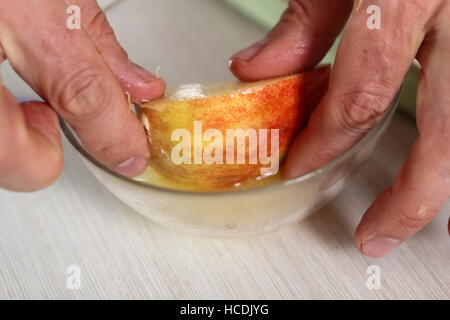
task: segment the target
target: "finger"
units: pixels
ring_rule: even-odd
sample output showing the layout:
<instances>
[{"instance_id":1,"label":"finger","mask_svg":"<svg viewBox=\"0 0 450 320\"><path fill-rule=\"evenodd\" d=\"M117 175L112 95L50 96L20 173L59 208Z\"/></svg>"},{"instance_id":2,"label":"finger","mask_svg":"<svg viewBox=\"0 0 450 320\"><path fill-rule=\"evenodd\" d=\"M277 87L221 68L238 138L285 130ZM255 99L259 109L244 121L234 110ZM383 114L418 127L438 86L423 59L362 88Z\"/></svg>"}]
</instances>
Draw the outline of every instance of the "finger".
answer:
<instances>
[{"instance_id":1,"label":"finger","mask_svg":"<svg viewBox=\"0 0 450 320\"><path fill-rule=\"evenodd\" d=\"M442 63L450 60L450 34L444 39L440 39L431 37L427 38L425 47L421 50L420 61L423 68L418 91L417 122L420 135L415 143L407 160L399 172L394 182L393 186L380 195L369 209L361 221L356 233L356 239L358 246L364 254L373 257L382 257L422 228L431 220L450 196L450 112L448 108L450 104L450 97L448 93L448 84L450 80L450 68Z\"/></svg>"},{"instance_id":2,"label":"finger","mask_svg":"<svg viewBox=\"0 0 450 320\"><path fill-rule=\"evenodd\" d=\"M354 12L344 31L343 39L339 47L335 64L330 81L330 88L312 115L307 128L300 133L290 149L284 172L285 177L296 177L316 169L341 155L354 145L371 129L378 123L401 85L403 79L415 56L424 36L424 26L428 15L421 12L420 17L412 6L406 5L404 1L376 1L381 9L383 19L381 30L372 30L366 27L368 15L364 9L368 5L363 1L358 11Z\"/></svg>"},{"instance_id":3,"label":"finger","mask_svg":"<svg viewBox=\"0 0 450 320\"><path fill-rule=\"evenodd\" d=\"M349 0L290 0L288 9L284 13L278 23L266 38L235 54L231 59L230 69L241 81L250 81L264 79L284 75L309 69L315 66L323 57L329 49L342 29L351 10L353 1Z\"/></svg>"},{"instance_id":4,"label":"finger","mask_svg":"<svg viewBox=\"0 0 450 320\"><path fill-rule=\"evenodd\" d=\"M130 61L126 52L117 41L114 32L110 26L104 13L95 0L79 0L70 2L77 4L81 7L83 25L103 57L119 80L124 91L129 93L133 102L138 103L155 99L163 96L165 88L165 82L157 76L152 74L138 65Z\"/></svg>"},{"instance_id":5,"label":"finger","mask_svg":"<svg viewBox=\"0 0 450 320\"><path fill-rule=\"evenodd\" d=\"M0 151L0 187L15 191L36 191L49 185L58 177L63 165L63 157L57 116L48 104L40 102L27 102L19 105L7 89L1 86L0 91L0 142L1 146Z\"/></svg>"},{"instance_id":6,"label":"finger","mask_svg":"<svg viewBox=\"0 0 450 320\"><path fill-rule=\"evenodd\" d=\"M450 236L450 220L449 218L448 225L448 232Z\"/></svg>"},{"instance_id":7,"label":"finger","mask_svg":"<svg viewBox=\"0 0 450 320\"><path fill-rule=\"evenodd\" d=\"M92 155L108 166L123 174L131 176L138 174L146 168L149 155L147 139L141 123L130 109L117 80L89 37L83 30L69 30L66 26L66 7L63 2L50 0L34 1L17 0L0 2L0 38L5 53L11 64L24 80L64 118L68 121L77 133L82 143ZM16 12L14 18L3 12Z\"/></svg>"}]
</instances>

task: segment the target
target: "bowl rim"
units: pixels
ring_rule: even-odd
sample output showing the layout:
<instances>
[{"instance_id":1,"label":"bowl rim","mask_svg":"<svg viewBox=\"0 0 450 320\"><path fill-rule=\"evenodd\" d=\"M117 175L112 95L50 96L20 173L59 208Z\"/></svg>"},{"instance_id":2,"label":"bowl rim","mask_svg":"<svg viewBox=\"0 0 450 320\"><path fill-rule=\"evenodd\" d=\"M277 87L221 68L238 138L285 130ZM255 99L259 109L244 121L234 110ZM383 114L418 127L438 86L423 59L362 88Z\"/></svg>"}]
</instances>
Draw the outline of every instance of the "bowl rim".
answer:
<instances>
[{"instance_id":1,"label":"bowl rim","mask_svg":"<svg viewBox=\"0 0 450 320\"><path fill-rule=\"evenodd\" d=\"M95 166L109 174L125 182L130 183L136 186L147 188L155 191L171 193L180 195L203 196L212 196L251 193L255 193L276 188L285 187L308 180L316 176L337 166L356 153L368 142L374 137L383 129L388 125L391 118L395 112L399 103L403 86L403 84L395 95L385 112L382 118L375 127L370 130L363 138L343 154L330 162L319 168L309 172L301 176L276 183L247 189L232 189L213 191L180 190L154 185L125 176L121 175L100 162L96 159L82 146L73 130L70 126L63 118L59 117L61 129L67 139L74 148L87 160Z\"/></svg>"}]
</instances>

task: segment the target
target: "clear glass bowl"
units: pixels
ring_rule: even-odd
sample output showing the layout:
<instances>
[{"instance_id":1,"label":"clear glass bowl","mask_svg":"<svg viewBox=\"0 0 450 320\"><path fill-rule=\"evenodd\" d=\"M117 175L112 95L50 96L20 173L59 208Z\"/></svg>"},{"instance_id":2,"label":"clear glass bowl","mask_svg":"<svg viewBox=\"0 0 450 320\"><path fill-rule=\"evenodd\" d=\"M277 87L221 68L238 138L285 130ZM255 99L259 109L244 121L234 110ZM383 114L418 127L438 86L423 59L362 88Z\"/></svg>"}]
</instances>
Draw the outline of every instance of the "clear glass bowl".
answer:
<instances>
[{"instance_id":1,"label":"clear glass bowl","mask_svg":"<svg viewBox=\"0 0 450 320\"><path fill-rule=\"evenodd\" d=\"M64 134L80 155L87 167L98 180L102 184L121 200L139 213L162 225L184 231L217 236L241 236L274 231L299 221L313 213L328 202L342 190L348 181L359 169L371 152L389 124L399 102L400 91L393 100L382 120L362 140L346 153L332 162L312 172L297 178L266 186L247 190L235 190L210 193L172 190L154 186L119 175L99 162L86 151L69 125L62 119L61 124Z\"/></svg>"},{"instance_id":2,"label":"clear glass bowl","mask_svg":"<svg viewBox=\"0 0 450 320\"><path fill-rule=\"evenodd\" d=\"M277 230L306 218L328 202L342 190L347 182L360 168L389 124L399 101L400 94L397 94L380 122L361 141L345 154L322 168L298 178L267 186L248 190L207 193L171 190L153 186L120 175L101 164L85 150L74 132L65 121L61 119L61 124L64 134L80 155L87 167L102 184L126 204L141 214L162 225L184 231L217 236L241 236L267 232ZM154 61L165 61L167 49L175 52L170 58L171 64L166 64L164 77L172 84L185 83L185 75L196 70L196 81L219 81L227 78L218 67L235 50L240 48L238 28L235 34L226 33L225 39L211 35L224 33L223 27L231 23L234 13L226 10L221 4L205 1L205 12L189 11L189 3L184 4L185 13L177 15L177 23L173 26L173 21L167 21L164 15L173 15L170 2L162 2L158 8L149 5L146 0L132 2L124 1L115 1L118 5L109 7L107 11L110 22L113 26L120 41L127 48L130 55L140 57L138 62L147 67ZM190 64L198 59L199 54L214 46L221 48L199 65L191 68ZM331 63L335 58L336 44L322 62ZM135 18L124 21L122 11L126 11ZM161 54L152 47L157 42L161 47ZM183 51L183 56L178 56L177 52L185 47L192 49ZM192 44L192 34L196 35L196 45ZM172 60L178 57L181 62L176 63ZM228 48L232 42L236 49ZM218 14L212 19L209 14ZM225 17L218 13L224 11ZM160 30L171 29L165 33ZM183 33L175 27L182 28Z\"/></svg>"}]
</instances>

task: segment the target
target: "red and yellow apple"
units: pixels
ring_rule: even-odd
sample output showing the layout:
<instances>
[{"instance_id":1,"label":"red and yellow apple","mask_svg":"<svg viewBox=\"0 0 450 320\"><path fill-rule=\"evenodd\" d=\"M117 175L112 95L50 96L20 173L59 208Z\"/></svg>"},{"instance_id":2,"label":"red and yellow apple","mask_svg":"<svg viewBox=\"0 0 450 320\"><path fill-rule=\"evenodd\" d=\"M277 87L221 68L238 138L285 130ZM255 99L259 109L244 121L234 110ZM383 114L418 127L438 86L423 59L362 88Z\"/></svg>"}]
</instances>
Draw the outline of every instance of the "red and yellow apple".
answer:
<instances>
[{"instance_id":1,"label":"red and yellow apple","mask_svg":"<svg viewBox=\"0 0 450 320\"><path fill-rule=\"evenodd\" d=\"M236 82L227 82L203 85L199 84L182 85L168 91L164 98L140 105L140 114L149 137L151 149L151 157L150 166L166 177L179 183L205 191L211 191L229 188L259 177L276 173L278 166L268 162L269 156L275 156L271 161L282 161L285 157L290 144L300 128L304 126L310 114L328 88L329 66L323 66L308 72L263 81L247 83ZM240 142L237 134L233 136L237 132L244 135ZM257 147L251 142L257 141Z\"/></svg>"}]
</instances>

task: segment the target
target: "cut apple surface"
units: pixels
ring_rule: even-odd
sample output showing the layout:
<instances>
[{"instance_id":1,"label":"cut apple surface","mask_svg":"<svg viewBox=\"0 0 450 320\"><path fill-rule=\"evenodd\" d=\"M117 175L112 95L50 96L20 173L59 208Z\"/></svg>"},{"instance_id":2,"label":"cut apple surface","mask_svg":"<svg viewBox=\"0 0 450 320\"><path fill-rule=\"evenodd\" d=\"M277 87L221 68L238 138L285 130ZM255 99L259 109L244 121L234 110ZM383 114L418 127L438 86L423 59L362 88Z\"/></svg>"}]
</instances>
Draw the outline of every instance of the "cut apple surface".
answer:
<instances>
[{"instance_id":1,"label":"cut apple surface","mask_svg":"<svg viewBox=\"0 0 450 320\"><path fill-rule=\"evenodd\" d=\"M297 133L305 124L310 114L328 88L329 66L324 66L305 73L251 83L231 82L182 85L176 88L168 90L164 98L139 105L141 116L149 137L151 149L151 157L150 166L169 179L202 191L211 191L225 189L267 176L276 174L287 153L288 147Z\"/></svg>"}]
</instances>

